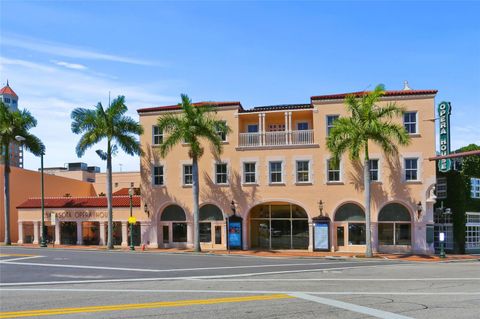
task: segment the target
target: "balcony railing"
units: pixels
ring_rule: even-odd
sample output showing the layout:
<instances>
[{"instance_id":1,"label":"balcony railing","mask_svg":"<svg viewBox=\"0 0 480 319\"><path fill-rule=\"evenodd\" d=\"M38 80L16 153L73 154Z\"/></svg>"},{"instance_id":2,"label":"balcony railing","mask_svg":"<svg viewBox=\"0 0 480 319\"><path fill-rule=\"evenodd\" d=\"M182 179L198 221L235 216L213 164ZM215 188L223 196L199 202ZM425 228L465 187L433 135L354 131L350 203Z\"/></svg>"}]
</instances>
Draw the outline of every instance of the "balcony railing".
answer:
<instances>
[{"instance_id":1,"label":"balcony railing","mask_svg":"<svg viewBox=\"0 0 480 319\"><path fill-rule=\"evenodd\" d=\"M313 130L299 130L301 131L283 132L285 131L268 132L260 133L262 132L250 133L239 133L239 147L249 147L272 146L299 145L308 145L314 143Z\"/></svg>"}]
</instances>

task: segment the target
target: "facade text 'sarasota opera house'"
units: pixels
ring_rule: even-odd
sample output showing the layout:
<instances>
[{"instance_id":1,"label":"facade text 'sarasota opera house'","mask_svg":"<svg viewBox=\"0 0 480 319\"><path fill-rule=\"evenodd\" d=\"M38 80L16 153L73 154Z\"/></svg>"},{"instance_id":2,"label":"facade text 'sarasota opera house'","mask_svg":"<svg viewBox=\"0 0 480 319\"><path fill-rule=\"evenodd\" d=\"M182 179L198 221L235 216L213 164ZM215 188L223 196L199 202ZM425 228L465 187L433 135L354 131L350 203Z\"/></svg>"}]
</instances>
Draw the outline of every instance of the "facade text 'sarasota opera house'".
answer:
<instances>
[{"instance_id":1,"label":"facade text 'sarasota opera house'","mask_svg":"<svg viewBox=\"0 0 480 319\"><path fill-rule=\"evenodd\" d=\"M226 248L226 218L233 214L231 204L235 203L236 215L242 217L242 249L313 249L313 219L320 215L329 218L329 250L361 252L365 250L365 220L362 169L345 156L338 167L329 166L330 155L325 145L327 134L336 118L347 115L344 103L345 94L311 97L311 104L281 105L244 109L239 102L215 102L217 117L226 121L232 131L224 138L224 151L217 159L207 147L199 163L200 185L200 236L203 248ZM434 90L407 90L403 91L387 91L380 104L395 100L406 112L396 120L402 122L412 138L409 146L400 148L399 156L387 158L376 145L370 145L372 192L372 237L375 250L382 252L404 252L433 253L433 245L426 241L427 224L433 224L433 188L435 181L435 162L430 162L427 158L435 156ZM180 112L178 105L139 109L140 122L146 130L140 141L146 154L141 159L141 184L142 204L149 217L140 209L137 218L142 221L142 241L151 247L189 247L193 246L192 185L192 169L187 145L178 145L164 158L160 157L158 148L165 136L155 126L159 115L169 112Z\"/></svg>"}]
</instances>

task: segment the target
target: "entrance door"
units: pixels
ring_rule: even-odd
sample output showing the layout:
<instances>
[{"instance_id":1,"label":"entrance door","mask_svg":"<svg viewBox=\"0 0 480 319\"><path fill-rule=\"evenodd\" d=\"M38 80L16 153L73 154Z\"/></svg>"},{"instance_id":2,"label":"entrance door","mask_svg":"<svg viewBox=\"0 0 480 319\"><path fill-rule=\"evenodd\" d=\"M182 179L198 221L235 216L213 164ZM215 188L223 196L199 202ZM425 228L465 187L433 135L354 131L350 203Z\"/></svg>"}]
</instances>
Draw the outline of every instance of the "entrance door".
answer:
<instances>
[{"instance_id":1,"label":"entrance door","mask_svg":"<svg viewBox=\"0 0 480 319\"><path fill-rule=\"evenodd\" d=\"M340 246L341 247L345 246L345 226L341 225L343 226L337 226L336 229L336 237L337 249L341 250Z\"/></svg>"}]
</instances>

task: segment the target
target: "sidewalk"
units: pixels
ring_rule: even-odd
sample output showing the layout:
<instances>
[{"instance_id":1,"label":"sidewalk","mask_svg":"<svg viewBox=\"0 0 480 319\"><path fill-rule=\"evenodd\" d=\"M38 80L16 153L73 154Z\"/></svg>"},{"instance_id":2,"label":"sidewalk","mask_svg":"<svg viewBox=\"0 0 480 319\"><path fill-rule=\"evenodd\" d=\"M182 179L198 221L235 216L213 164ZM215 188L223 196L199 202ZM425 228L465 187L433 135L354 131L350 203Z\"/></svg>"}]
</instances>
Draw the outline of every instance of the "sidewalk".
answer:
<instances>
[{"instance_id":1,"label":"sidewalk","mask_svg":"<svg viewBox=\"0 0 480 319\"><path fill-rule=\"evenodd\" d=\"M269 251L247 250L243 251L237 250L204 250L201 254L227 255L248 256L289 258L333 258L337 259L360 258L365 258L364 254L345 252L310 252L303 250L281 250ZM465 261L469 260L480 261L480 255L459 255L449 254L443 259L436 255L396 254L390 254L376 253L373 258L378 258L392 260L419 261L426 262L453 261ZM47 248L67 249L89 251L107 250L105 246L87 246L65 245L54 245L49 244ZM134 248L136 252L149 253L195 253L190 249L164 249L146 248L142 252L142 248L138 246ZM13 246L32 248L40 248L38 245L28 244L19 245L15 244ZM115 246L114 251L129 251L129 247Z\"/></svg>"}]
</instances>

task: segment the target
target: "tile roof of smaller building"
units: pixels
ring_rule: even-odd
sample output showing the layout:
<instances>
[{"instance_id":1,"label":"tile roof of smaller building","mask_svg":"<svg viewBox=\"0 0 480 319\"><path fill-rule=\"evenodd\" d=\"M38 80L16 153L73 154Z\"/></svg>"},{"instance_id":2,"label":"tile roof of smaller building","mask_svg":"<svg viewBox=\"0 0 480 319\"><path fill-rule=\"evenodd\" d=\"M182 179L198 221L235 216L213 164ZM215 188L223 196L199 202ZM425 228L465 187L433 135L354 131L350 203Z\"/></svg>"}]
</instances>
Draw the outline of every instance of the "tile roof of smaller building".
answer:
<instances>
[{"instance_id":1,"label":"tile roof of smaller building","mask_svg":"<svg viewBox=\"0 0 480 319\"><path fill-rule=\"evenodd\" d=\"M435 90L393 90L391 91L385 91L385 96L399 96L420 95L426 95L435 94L439 91ZM366 94L370 93L370 91L361 91L357 92L346 93L326 95L312 96L310 100L322 100L343 99L349 95L353 95L357 97L360 97Z\"/></svg>"},{"instance_id":2,"label":"tile roof of smaller building","mask_svg":"<svg viewBox=\"0 0 480 319\"><path fill-rule=\"evenodd\" d=\"M122 188L118 190L117 191L112 193L112 196L129 196L129 189L131 188ZM139 195L140 191L140 188L132 188L134 189L134 193L135 195Z\"/></svg>"},{"instance_id":3,"label":"tile roof of smaller building","mask_svg":"<svg viewBox=\"0 0 480 319\"><path fill-rule=\"evenodd\" d=\"M44 197L44 207L47 208L107 208L107 197L103 196L97 197ZM112 207L129 207L130 205L129 196L114 196L112 199ZM41 198L34 197L36 198L30 198L18 206L16 208L41 208ZM132 205L135 207L140 207L140 196L132 196Z\"/></svg>"},{"instance_id":4,"label":"tile roof of smaller building","mask_svg":"<svg viewBox=\"0 0 480 319\"><path fill-rule=\"evenodd\" d=\"M211 105L216 107L220 107L237 106L242 110L243 110L243 108L240 102L234 101L230 101L232 102L201 102L193 103L191 104L198 107L200 106ZM181 109L181 104L176 105L162 106L146 108L142 108L137 110L138 113L156 112L161 111L168 111Z\"/></svg>"},{"instance_id":5,"label":"tile roof of smaller building","mask_svg":"<svg viewBox=\"0 0 480 319\"><path fill-rule=\"evenodd\" d=\"M284 104L280 105L262 106L255 107L251 109L246 109L241 111L246 113L250 112L271 111L276 110L282 110L303 109L310 109L314 107L310 104Z\"/></svg>"},{"instance_id":6,"label":"tile roof of smaller building","mask_svg":"<svg viewBox=\"0 0 480 319\"><path fill-rule=\"evenodd\" d=\"M11 89L8 83L8 81L7 80L7 85L0 89L0 93L1 95L5 94L13 96L17 98L18 98L17 94L12 90L14 89Z\"/></svg>"}]
</instances>

